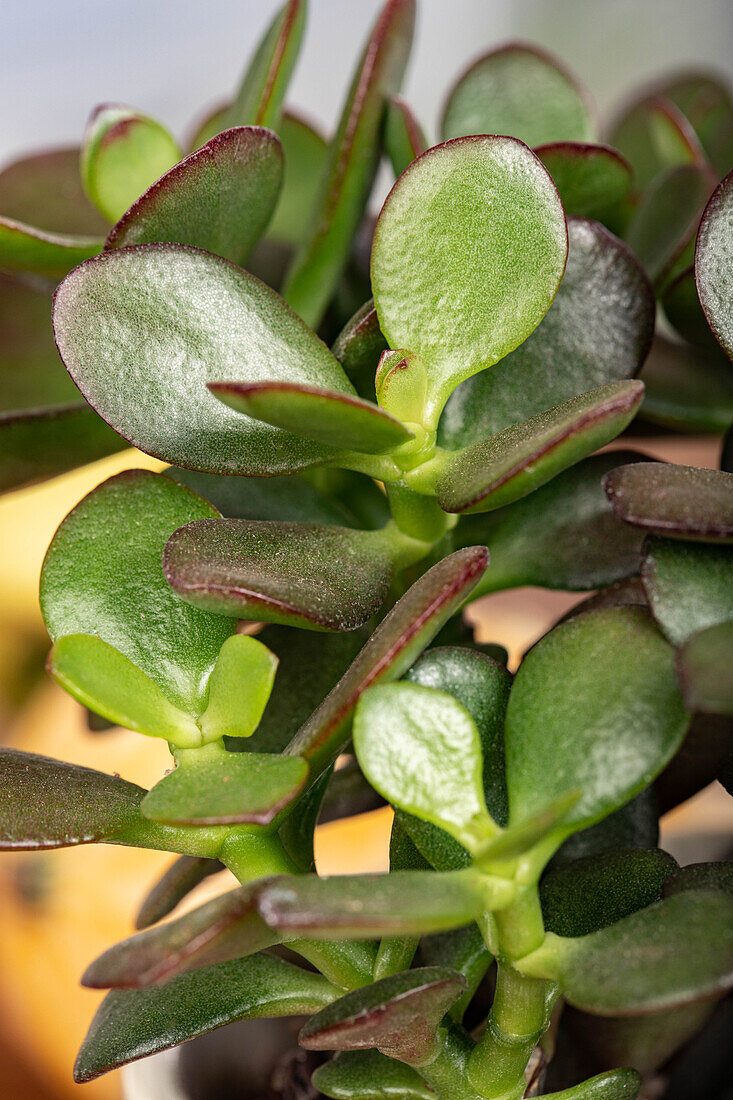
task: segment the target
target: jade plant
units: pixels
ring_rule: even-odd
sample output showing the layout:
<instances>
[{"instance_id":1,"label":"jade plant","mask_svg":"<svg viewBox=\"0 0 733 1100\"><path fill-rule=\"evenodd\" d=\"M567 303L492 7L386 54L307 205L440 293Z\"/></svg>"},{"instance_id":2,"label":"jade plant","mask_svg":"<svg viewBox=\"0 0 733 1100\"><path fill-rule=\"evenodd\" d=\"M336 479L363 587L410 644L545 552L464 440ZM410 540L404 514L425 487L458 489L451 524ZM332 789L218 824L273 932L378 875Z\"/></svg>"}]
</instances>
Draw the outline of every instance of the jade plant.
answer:
<instances>
[{"instance_id":1,"label":"jade plant","mask_svg":"<svg viewBox=\"0 0 733 1100\"><path fill-rule=\"evenodd\" d=\"M582 1100L634 1100L642 1082L708 1022L733 980L733 873L726 862L681 868L658 846L658 817L718 777L732 788L730 663L733 652L733 454L725 445L720 471L660 463L627 446L603 450L639 417L683 430L722 431L733 419L732 219L731 96L710 76L672 80L632 102L603 143L589 96L553 57L521 43L482 56L451 88L434 146L399 92L416 18L413 0L388 0L367 41L331 142L283 106L307 15L304 0L288 0L261 41L232 100L208 114L184 148L156 121L124 105L94 111L80 151L63 150L18 162L0 175L0 302L7 325L0 366L9 383L0 429L1 486L14 489L132 445L167 464L158 471L130 469L99 484L61 522L42 565L41 606L51 640L48 672L99 720L168 741L173 767L149 792L117 777L9 748L0 750L0 845L20 850L99 842L166 850L180 856L141 904L137 933L90 964L83 983L108 990L77 1059L79 1082L240 1019L301 1016L300 1045L313 1053L311 1094L354 1100L519 1100L526 1092ZM512 676L500 638L480 646L461 615L479 595L528 584L592 594L534 645ZM319 877L313 860L316 823L390 804L394 812L388 873ZM161 924L204 878L227 867L240 887ZM374 222L367 205L382 154L398 177Z\"/></svg>"}]
</instances>

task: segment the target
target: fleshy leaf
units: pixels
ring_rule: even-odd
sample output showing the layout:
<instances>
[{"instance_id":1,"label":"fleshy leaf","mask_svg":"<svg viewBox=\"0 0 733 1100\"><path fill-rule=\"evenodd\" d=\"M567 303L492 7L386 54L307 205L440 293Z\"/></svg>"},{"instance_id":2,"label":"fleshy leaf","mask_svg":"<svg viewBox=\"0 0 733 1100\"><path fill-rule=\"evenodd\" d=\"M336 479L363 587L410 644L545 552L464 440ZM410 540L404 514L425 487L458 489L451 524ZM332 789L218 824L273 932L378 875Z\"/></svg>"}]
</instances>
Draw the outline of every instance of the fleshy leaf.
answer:
<instances>
[{"instance_id":1,"label":"fleshy leaf","mask_svg":"<svg viewBox=\"0 0 733 1100\"><path fill-rule=\"evenodd\" d=\"M670 874L663 887L662 894L665 898L681 892L700 889L719 889L729 894L733 894L733 862L727 861L692 864L679 868Z\"/></svg>"},{"instance_id":2,"label":"fleshy leaf","mask_svg":"<svg viewBox=\"0 0 733 1100\"><path fill-rule=\"evenodd\" d=\"M612 383L574 398L562 404L505 429L497 435L476 443L458 452L448 460L437 481L436 492L439 503L446 511L466 513L491 511L523 497L615 438L632 419L642 400L643 384L634 380Z\"/></svg>"},{"instance_id":3,"label":"fleshy leaf","mask_svg":"<svg viewBox=\"0 0 733 1100\"><path fill-rule=\"evenodd\" d=\"M313 630L350 630L359 627L376 612L387 595L393 571L389 540L383 534L315 524L274 523L242 520L220 520L181 527L167 543L162 564L169 583L179 595L193 605L218 614L298 626Z\"/></svg>"},{"instance_id":4,"label":"fleshy leaf","mask_svg":"<svg viewBox=\"0 0 733 1100\"><path fill-rule=\"evenodd\" d=\"M236 414L207 392L205 384L223 376L244 381L279 380L315 385L347 394L354 392L337 360L270 288L220 257L178 245L150 245L111 251L76 269L56 292L54 322L58 347L71 376L96 410L136 447L177 465L219 473L257 474L290 472L318 463L335 452ZM139 396L135 403L127 400L131 391Z\"/></svg>"},{"instance_id":5,"label":"fleshy leaf","mask_svg":"<svg viewBox=\"0 0 733 1100\"><path fill-rule=\"evenodd\" d=\"M198 723L206 741L214 741L223 736L234 737L250 737L259 723L271 693L278 663L277 657L260 641L252 637L236 634L226 640L221 649L210 678L207 707Z\"/></svg>"},{"instance_id":6,"label":"fleshy leaf","mask_svg":"<svg viewBox=\"0 0 733 1100\"><path fill-rule=\"evenodd\" d=\"M274 754L234 753L218 748L202 759L203 750L176 753L177 767L154 786L141 803L141 811L146 818L170 824L212 825L240 823L266 825L302 791L308 775L308 765L299 757Z\"/></svg>"},{"instance_id":7,"label":"fleshy leaf","mask_svg":"<svg viewBox=\"0 0 733 1100\"><path fill-rule=\"evenodd\" d=\"M272 21L249 62L236 96L225 117L225 125L229 127L248 125L270 127L277 130L280 119L282 104L299 52L306 21L307 0L287 0Z\"/></svg>"},{"instance_id":8,"label":"fleshy leaf","mask_svg":"<svg viewBox=\"0 0 733 1100\"><path fill-rule=\"evenodd\" d=\"M96 1014L79 1053L74 1072L76 1082L85 1082L122 1065L176 1045L237 1019L289 1016L315 1012L335 998L336 990L325 978L268 955L258 955L222 963L199 972L181 976L162 986L139 991L114 991L106 997Z\"/></svg>"},{"instance_id":9,"label":"fleshy leaf","mask_svg":"<svg viewBox=\"0 0 733 1100\"><path fill-rule=\"evenodd\" d=\"M545 1100L634 1100L638 1097L642 1083L642 1079L635 1069L620 1069L603 1073L580 1083L568 1089L557 1092L543 1094Z\"/></svg>"},{"instance_id":10,"label":"fleshy leaf","mask_svg":"<svg viewBox=\"0 0 733 1100\"><path fill-rule=\"evenodd\" d=\"M729 170L733 145L733 100L728 85L711 74L694 72L674 76L662 85L658 92L676 104L692 125L711 163L721 176Z\"/></svg>"},{"instance_id":11,"label":"fleshy leaf","mask_svg":"<svg viewBox=\"0 0 733 1100\"><path fill-rule=\"evenodd\" d=\"M49 633L54 641L68 634L94 634L132 661L176 707L198 716L206 703L207 681L223 643L235 631L233 621L203 613L180 600L167 585L161 566L162 551L170 534L185 522L216 514L214 509L198 496L170 479L141 469L123 472L98 486L73 509L59 527L46 555L41 576L41 606Z\"/></svg>"},{"instance_id":12,"label":"fleshy leaf","mask_svg":"<svg viewBox=\"0 0 733 1100\"><path fill-rule=\"evenodd\" d=\"M100 252L103 244L103 238L66 235L38 229L30 225L0 216L0 267L7 270L32 273L54 279L62 278L74 267Z\"/></svg>"},{"instance_id":13,"label":"fleshy leaf","mask_svg":"<svg viewBox=\"0 0 733 1100\"><path fill-rule=\"evenodd\" d=\"M441 419L438 442L452 450L479 441L544 410L600 386L634 376L647 355L654 327L654 299L648 279L628 248L597 223L572 217L568 222L569 249L567 269L554 302L534 333L502 362L463 383L452 396Z\"/></svg>"},{"instance_id":14,"label":"fleshy leaf","mask_svg":"<svg viewBox=\"0 0 733 1100\"><path fill-rule=\"evenodd\" d=\"M671 538L707 542L733 542L733 475L726 472L667 463L652 462L622 466L604 476L604 487L617 518L652 533Z\"/></svg>"},{"instance_id":15,"label":"fleshy leaf","mask_svg":"<svg viewBox=\"0 0 733 1100\"><path fill-rule=\"evenodd\" d=\"M733 379L724 354L718 349L713 353L656 336L641 374L646 390L640 413L641 418L678 431L718 433L725 430L733 420Z\"/></svg>"},{"instance_id":16,"label":"fleshy leaf","mask_svg":"<svg viewBox=\"0 0 733 1100\"><path fill-rule=\"evenodd\" d=\"M329 147L318 199L311 213L311 229L296 256L283 292L290 305L312 326L317 326L333 293L349 255L353 237L362 218L378 163L381 122L387 97L399 90L410 51L415 18L415 0L387 0L380 12L353 78L336 133Z\"/></svg>"},{"instance_id":17,"label":"fleshy leaf","mask_svg":"<svg viewBox=\"0 0 733 1100\"><path fill-rule=\"evenodd\" d=\"M0 215L52 233L104 237L108 228L108 223L89 202L83 190L79 170L80 149L76 147L59 147L23 157L8 164L0 172Z\"/></svg>"},{"instance_id":18,"label":"fleshy leaf","mask_svg":"<svg viewBox=\"0 0 733 1100\"><path fill-rule=\"evenodd\" d=\"M563 844L549 865L551 871L586 857L610 854L625 849L649 849L658 845L659 839L658 807L654 788L647 788L638 795L596 824L571 835Z\"/></svg>"},{"instance_id":19,"label":"fleshy leaf","mask_svg":"<svg viewBox=\"0 0 733 1100\"><path fill-rule=\"evenodd\" d=\"M307 122L287 111L276 128L284 153L284 181L276 209L265 239L284 243L289 246L298 246L309 230L310 212L317 198L326 155L326 144L322 136Z\"/></svg>"},{"instance_id":20,"label":"fleshy leaf","mask_svg":"<svg viewBox=\"0 0 733 1100\"><path fill-rule=\"evenodd\" d=\"M733 172L729 172L714 192L703 214L699 229L695 257L695 275L701 304L713 333L729 358L733 359L733 311L731 307L731 255L733 251L733 235L730 227L733 208Z\"/></svg>"},{"instance_id":21,"label":"fleshy leaf","mask_svg":"<svg viewBox=\"0 0 733 1100\"><path fill-rule=\"evenodd\" d=\"M705 156L692 126L675 104L665 97L653 95L644 98L633 104L617 119L610 132L609 143L621 152L633 168L635 185L642 194L661 172L682 164L705 164Z\"/></svg>"},{"instance_id":22,"label":"fleshy leaf","mask_svg":"<svg viewBox=\"0 0 733 1100\"><path fill-rule=\"evenodd\" d=\"M424 132L409 106L403 98L395 95L390 97L386 115L384 140L386 151L392 165L395 176L399 176L412 162L425 151L428 145Z\"/></svg>"},{"instance_id":23,"label":"fleshy leaf","mask_svg":"<svg viewBox=\"0 0 733 1100\"><path fill-rule=\"evenodd\" d=\"M334 354L341 364L360 395L368 399L372 399L375 389L375 375L382 352L387 349L387 344L379 326L379 322L373 300L369 299L351 318L337 338L332 349Z\"/></svg>"},{"instance_id":24,"label":"fleshy leaf","mask_svg":"<svg viewBox=\"0 0 733 1100\"><path fill-rule=\"evenodd\" d=\"M662 303L666 317L679 334L689 343L715 355L723 364L723 370L729 371L727 360L711 331L701 305L696 285L694 266L687 268L666 287L662 299Z\"/></svg>"},{"instance_id":25,"label":"fleshy leaf","mask_svg":"<svg viewBox=\"0 0 733 1100\"><path fill-rule=\"evenodd\" d=\"M294 737L287 750L308 760L314 777L330 764L342 749L348 737L354 710L363 693L372 686L400 678L414 662L451 615L457 611L482 576L488 564L488 552L484 546L472 546L448 556L431 568L410 587L379 625L347 671Z\"/></svg>"},{"instance_id":26,"label":"fleshy leaf","mask_svg":"<svg viewBox=\"0 0 733 1100\"><path fill-rule=\"evenodd\" d=\"M522 585L537 585L553 588L576 590L594 589L638 573L642 536L640 532L616 519L601 487L601 479L608 470L644 456L631 452L617 451L588 458L527 497L493 513L462 518L453 537L462 545L484 542L491 546L491 565L477 587L476 595Z\"/></svg>"},{"instance_id":27,"label":"fleshy leaf","mask_svg":"<svg viewBox=\"0 0 733 1100\"><path fill-rule=\"evenodd\" d=\"M524 658L513 684L506 716L505 741L510 823L521 822L544 808L548 802L577 789L583 793L569 813L560 829L570 832L598 821L646 787L673 756L686 733L689 720L677 688L672 651L644 610L630 606L587 613L552 630Z\"/></svg>"},{"instance_id":28,"label":"fleshy leaf","mask_svg":"<svg viewBox=\"0 0 733 1100\"><path fill-rule=\"evenodd\" d=\"M189 893L193 890L205 879L224 870L223 864L217 860L191 856L179 856L146 895L138 911L135 922L136 929L144 929L168 916Z\"/></svg>"},{"instance_id":29,"label":"fleshy leaf","mask_svg":"<svg viewBox=\"0 0 733 1100\"><path fill-rule=\"evenodd\" d=\"M586 142L594 138L595 121L587 93L553 56L528 44L516 42L489 52L477 60L460 78L449 95L443 115L441 130L444 139L473 134L509 134L532 146L553 142Z\"/></svg>"},{"instance_id":30,"label":"fleshy leaf","mask_svg":"<svg viewBox=\"0 0 733 1100\"><path fill-rule=\"evenodd\" d=\"M434 967L406 971L347 994L320 1012L305 1024L299 1035L300 1045L310 1050L355 1050L375 1048L387 1056L418 1065L430 1059L435 1053L437 1030L444 1015L465 988L465 978L447 968Z\"/></svg>"},{"instance_id":31,"label":"fleshy leaf","mask_svg":"<svg viewBox=\"0 0 733 1100\"><path fill-rule=\"evenodd\" d=\"M312 1083L321 1093L336 1100L434 1100L434 1093L412 1067L382 1054L375 1050L341 1052L317 1068L311 1079Z\"/></svg>"},{"instance_id":32,"label":"fleshy leaf","mask_svg":"<svg viewBox=\"0 0 733 1100\"><path fill-rule=\"evenodd\" d=\"M551 175L558 190L567 216L602 219L610 214L627 196L631 186L632 174L630 166L618 152L608 146L566 141L560 141L537 146L534 150Z\"/></svg>"},{"instance_id":33,"label":"fleshy leaf","mask_svg":"<svg viewBox=\"0 0 733 1100\"><path fill-rule=\"evenodd\" d=\"M680 646L695 634L711 626L733 619L733 554L727 546L697 544L675 540L652 537L645 544L642 566L642 579L647 599L653 614L663 632L673 645Z\"/></svg>"},{"instance_id":34,"label":"fleshy leaf","mask_svg":"<svg viewBox=\"0 0 733 1100\"><path fill-rule=\"evenodd\" d=\"M733 662L733 621L726 621L711 626L689 637L678 652L676 658L678 675L687 707L691 710L715 714L733 715L733 684L730 673Z\"/></svg>"},{"instance_id":35,"label":"fleshy leaf","mask_svg":"<svg viewBox=\"0 0 733 1100\"><path fill-rule=\"evenodd\" d=\"M718 777L723 762L733 742L733 722L723 714L693 713L688 733L680 748L653 785L659 814L664 814L680 805L706 787ZM680 650L675 655L678 681L688 710L695 710L691 700L686 693L684 680L680 673Z\"/></svg>"},{"instance_id":36,"label":"fleshy leaf","mask_svg":"<svg viewBox=\"0 0 733 1100\"><path fill-rule=\"evenodd\" d=\"M230 407L255 419L286 430L319 443L369 454L377 454L394 449L414 436L398 419L373 404L357 397L293 383L268 383L209 382L207 387L220 400Z\"/></svg>"},{"instance_id":37,"label":"fleshy leaf","mask_svg":"<svg viewBox=\"0 0 733 1100\"><path fill-rule=\"evenodd\" d=\"M444 692L414 684L401 683L373 688L361 698L355 712L353 736L356 755L362 770L371 784L393 805L443 828L475 855L497 829L488 814L483 791L483 764L479 734L471 715L456 699Z\"/></svg>"},{"instance_id":38,"label":"fleshy leaf","mask_svg":"<svg viewBox=\"0 0 733 1100\"><path fill-rule=\"evenodd\" d=\"M248 126L225 130L175 165L143 193L122 216L109 234L105 249L160 242L174 242L207 250L239 264L246 261L254 245L262 235L274 211L282 182L283 156L279 142L273 132L260 127Z\"/></svg>"},{"instance_id":39,"label":"fleshy leaf","mask_svg":"<svg viewBox=\"0 0 733 1100\"><path fill-rule=\"evenodd\" d=\"M430 391L425 423L435 422L452 389L464 379L493 364L516 348L539 324L554 299L566 264L567 233L563 209L552 180L536 157L515 138L480 136L453 140L427 151L398 180L384 204L375 231L371 262L372 286L381 329L391 347L408 349L421 355L428 365Z\"/></svg>"}]
</instances>

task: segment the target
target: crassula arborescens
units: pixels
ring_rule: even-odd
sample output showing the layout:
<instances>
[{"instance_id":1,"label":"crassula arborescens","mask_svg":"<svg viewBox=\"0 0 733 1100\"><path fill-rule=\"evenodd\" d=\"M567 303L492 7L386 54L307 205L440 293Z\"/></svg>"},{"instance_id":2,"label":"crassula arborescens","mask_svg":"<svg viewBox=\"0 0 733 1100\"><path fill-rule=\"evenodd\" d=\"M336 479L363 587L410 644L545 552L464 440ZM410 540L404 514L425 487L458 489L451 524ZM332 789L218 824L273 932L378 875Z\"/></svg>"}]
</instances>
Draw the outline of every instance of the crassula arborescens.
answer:
<instances>
[{"instance_id":1,"label":"crassula arborescens","mask_svg":"<svg viewBox=\"0 0 733 1100\"><path fill-rule=\"evenodd\" d=\"M709 77L670 81L632 103L603 143L585 91L551 56L519 43L486 53L452 86L433 147L399 93L416 18L412 0L389 0L376 21L329 144L283 104L305 24L305 0L291 0L277 14L232 101L206 119L185 151L159 123L130 108L108 104L93 113L79 157L67 150L19 162L0 175L0 307L10 327L0 362L9 387L0 426L1 485L14 489L132 444L169 465L160 473L131 469L98 485L64 520L47 551L40 600L53 645L47 668L64 688L103 720L169 741L175 766L149 793L121 779L11 749L1 750L0 843L9 850L104 842L162 849L181 856L142 907L138 933L91 963L84 983L111 991L95 1017L76 1066L81 1081L241 1018L306 1015L299 1039L306 1050L340 1052L317 1068L313 1084L326 1097L519 1100L531 1080L570 1100L633 1100L641 1080L697 1028L733 980L733 902L728 864L682 870L658 847L658 814L730 769L733 487L729 446L719 472L653 462L632 449L599 452L639 415L684 430L720 431L733 420L730 174L732 108L727 90ZM469 599L526 584L597 593L538 642L511 676L501 647L475 646L459 615ZM344 816L384 802L395 810L388 874L321 878L314 872L313 835L319 816ZM242 886L168 923L159 924L204 877L228 866ZM568 1017L602 1036L584 1052L591 1077L551 1056ZM374 225L365 210L382 153L398 177ZM659 310L665 310L669 335L652 339Z\"/></svg>"}]
</instances>

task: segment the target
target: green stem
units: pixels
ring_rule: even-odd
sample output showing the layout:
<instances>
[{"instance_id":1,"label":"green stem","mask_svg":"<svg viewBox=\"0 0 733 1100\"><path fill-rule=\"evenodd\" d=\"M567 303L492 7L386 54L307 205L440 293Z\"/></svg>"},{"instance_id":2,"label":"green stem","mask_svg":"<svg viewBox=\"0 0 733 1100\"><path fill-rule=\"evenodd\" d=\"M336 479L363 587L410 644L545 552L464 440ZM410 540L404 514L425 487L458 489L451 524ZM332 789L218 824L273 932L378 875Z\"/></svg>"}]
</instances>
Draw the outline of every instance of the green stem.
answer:
<instances>
[{"instance_id":1,"label":"green stem","mask_svg":"<svg viewBox=\"0 0 733 1100\"><path fill-rule=\"evenodd\" d=\"M395 523L403 533L426 544L425 554L429 551L430 547L456 525L458 516L443 512L434 497L423 495L414 491L402 481L390 483L386 486L390 507Z\"/></svg>"},{"instance_id":2,"label":"green stem","mask_svg":"<svg viewBox=\"0 0 733 1100\"><path fill-rule=\"evenodd\" d=\"M424 1080L440 1100L482 1100L482 1094L476 1092L469 1081L467 1068L473 1046L473 1042L464 1030L455 1024L446 1029L438 1032L438 1039L440 1046L439 1053L431 1062L415 1067Z\"/></svg>"},{"instance_id":3,"label":"green stem","mask_svg":"<svg viewBox=\"0 0 733 1100\"><path fill-rule=\"evenodd\" d=\"M385 937L380 942L374 969L373 980L379 980L408 969L411 965L419 944L419 937L403 936L405 937Z\"/></svg>"},{"instance_id":4,"label":"green stem","mask_svg":"<svg viewBox=\"0 0 733 1100\"><path fill-rule=\"evenodd\" d=\"M223 843L219 858L232 872L242 884L261 878L279 874L294 874L298 869L288 855L278 835L260 831L246 831L233 829Z\"/></svg>"}]
</instances>

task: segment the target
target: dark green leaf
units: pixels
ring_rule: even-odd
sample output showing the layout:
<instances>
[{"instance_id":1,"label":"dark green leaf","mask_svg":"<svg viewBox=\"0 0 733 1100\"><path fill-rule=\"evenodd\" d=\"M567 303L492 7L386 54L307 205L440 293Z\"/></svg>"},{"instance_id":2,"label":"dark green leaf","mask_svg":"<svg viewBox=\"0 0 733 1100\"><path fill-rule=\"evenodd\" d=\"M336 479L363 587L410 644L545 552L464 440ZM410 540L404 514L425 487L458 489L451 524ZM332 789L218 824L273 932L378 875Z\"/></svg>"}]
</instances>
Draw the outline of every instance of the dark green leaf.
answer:
<instances>
[{"instance_id":1,"label":"dark green leaf","mask_svg":"<svg viewBox=\"0 0 733 1100\"><path fill-rule=\"evenodd\" d=\"M654 787L649 787L623 806L593 826L573 834L561 846L549 865L553 871L574 861L627 849L651 849L659 843L659 810Z\"/></svg>"},{"instance_id":2,"label":"dark green leaf","mask_svg":"<svg viewBox=\"0 0 733 1100\"><path fill-rule=\"evenodd\" d=\"M466 979L468 986L465 993L452 1007L450 1015L456 1022L460 1023L477 989L493 960L476 925L473 924L467 927L425 937L420 944L420 960L427 965L446 966L462 974Z\"/></svg>"},{"instance_id":3,"label":"dark green leaf","mask_svg":"<svg viewBox=\"0 0 733 1100\"><path fill-rule=\"evenodd\" d=\"M12 161L0 173L0 213L8 218L54 233L103 237L108 229L108 223L89 202L83 190L79 170L80 149L76 147L58 147Z\"/></svg>"},{"instance_id":4,"label":"dark green leaf","mask_svg":"<svg viewBox=\"0 0 733 1100\"><path fill-rule=\"evenodd\" d=\"M621 466L604 476L604 487L617 518L652 533L676 539L710 542L733 542L733 474L720 471L666 463L653 462Z\"/></svg>"},{"instance_id":5,"label":"dark green leaf","mask_svg":"<svg viewBox=\"0 0 733 1100\"><path fill-rule=\"evenodd\" d=\"M364 398L371 399L375 391L375 375L382 352L387 349L387 344L379 326L379 322L373 300L369 299L348 322L334 343L332 350L359 393Z\"/></svg>"},{"instance_id":6,"label":"dark green leaf","mask_svg":"<svg viewBox=\"0 0 733 1100\"><path fill-rule=\"evenodd\" d=\"M163 986L139 991L114 991L106 997L96 1014L80 1051L74 1071L76 1082L85 1082L129 1062L171 1047L237 1019L298 1015L317 1011L335 997L335 988L320 975L304 971L280 959L265 955L258 955L223 963L198 972L181 976Z\"/></svg>"},{"instance_id":7,"label":"dark green leaf","mask_svg":"<svg viewBox=\"0 0 733 1100\"><path fill-rule=\"evenodd\" d=\"M62 278L74 267L100 252L103 244L102 238L61 234L43 230L0 216L0 267L12 271L28 272L54 279Z\"/></svg>"},{"instance_id":8,"label":"dark green leaf","mask_svg":"<svg viewBox=\"0 0 733 1100\"><path fill-rule=\"evenodd\" d=\"M563 1091L543 1094L546 1100L634 1100L638 1097L642 1082L640 1075L633 1069L619 1069L601 1074Z\"/></svg>"},{"instance_id":9,"label":"dark green leaf","mask_svg":"<svg viewBox=\"0 0 733 1100\"><path fill-rule=\"evenodd\" d=\"M733 715L733 684L730 673L733 662L733 621L726 621L712 626L689 637L678 652L676 658L678 675L686 704L691 710L717 714Z\"/></svg>"},{"instance_id":10,"label":"dark green leaf","mask_svg":"<svg viewBox=\"0 0 733 1100\"><path fill-rule=\"evenodd\" d=\"M426 150L428 143L424 133L408 104L399 96L394 95L390 97L386 115L384 140L386 152L390 160L395 176L399 176L412 162Z\"/></svg>"},{"instance_id":11,"label":"dark green leaf","mask_svg":"<svg viewBox=\"0 0 733 1100\"><path fill-rule=\"evenodd\" d=\"M254 277L218 257L178 245L147 245L131 249L113 250L78 268L57 291L54 314L56 340L67 368L89 402L133 444L174 464L220 473L258 474L291 472L333 457L335 451L300 439L231 411L206 390L205 382L227 377L244 381L281 380L315 385L348 394L353 390L337 360L272 291ZM131 391L139 398L129 402Z\"/></svg>"},{"instance_id":12,"label":"dark green leaf","mask_svg":"<svg viewBox=\"0 0 733 1100\"><path fill-rule=\"evenodd\" d=\"M287 0L269 26L247 67L236 96L225 117L225 125L229 127L249 125L278 128L282 104L299 52L306 21L307 0Z\"/></svg>"},{"instance_id":13,"label":"dark green leaf","mask_svg":"<svg viewBox=\"0 0 733 1100\"><path fill-rule=\"evenodd\" d=\"M146 895L138 911L135 922L136 929L144 929L168 916L188 894L206 878L225 869L218 860L192 856L179 856Z\"/></svg>"},{"instance_id":14,"label":"dark green leaf","mask_svg":"<svg viewBox=\"0 0 733 1100\"><path fill-rule=\"evenodd\" d=\"M550 173L556 185L567 215L602 219L613 212L614 208L626 198L631 187L632 175L630 166L618 152L608 146L565 141L558 141L537 146L534 151Z\"/></svg>"},{"instance_id":15,"label":"dark green leaf","mask_svg":"<svg viewBox=\"0 0 733 1100\"><path fill-rule=\"evenodd\" d=\"M705 156L693 129L689 122L672 101L663 96L652 95L639 100L624 112L611 129L609 141L628 161L633 169L635 185L642 194L660 173L670 168L683 164L705 165Z\"/></svg>"},{"instance_id":16,"label":"dark green leaf","mask_svg":"<svg viewBox=\"0 0 733 1100\"><path fill-rule=\"evenodd\" d=\"M347 994L320 1012L305 1024L299 1035L300 1046L314 1050L354 1050L375 1048L390 1057L418 1065L434 1056L437 1030L444 1015L465 988L465 978L448 968L432 967L403 972Z\"/></svg>"},{"instance_id":17,"label":"dark green leaf","mask_svg":"<svg viewBox=\"0 0 733 1100\"><path fill-rule=\"evenodd\" d=\"M673 871L663 885L662 894L665 898L673 895L691 890L706 889L718 889L733 895L733 862L720 861L715 862L692 864Z\"/></svg>"},{"instance_id":18,"label":"dark green leaf","mask_svg":"<svg viewBox=\"0 0 733 1100\"><path fill-rule=\"evenodd\" d=\"M310 324L315 326L319 323L349 256L352 240L364 212L378 162L381 122L387 97L399 89L411 47L415 16L415 0L387 0L376 21L354 76L336 133L329 148L318 198L309 219L311 228L294 260L284 290L285 299Z\"/></svg>"},{"instance_id":19,"label":"dark green leaf","mask_svg":"<svg viewBox=\"0 0 733 1100\"><path fill-rule=\"evenodd\" d=\"M276 656L259 641L249 636L236 634L223 643L209 681L207 706L199 721L199 726L206 741L216 741L224 736L232 738L250 737L258 725L271 693L278 662Z\"/></svg>"},{"instance_id":20,"label":"dark green leaf","mask_svg":"<svg viewBox=\"0 0 733 1100\"><path fill-rule=\"evenodd\" d=\"M680 805L714 781L728 752L733 748L733 722L723 714L693 713L688 732L679 750L655 782L654 787L660 816ZM675 656L678 680L684 692L684 684L679 671L679 649ZM688 709L692 709L689 699L685 699Z\"/></svg>"},{"instance_id":21,"label":"dark green leaf","mask_svg":"<svg viewBox=\"0 0 733 1100\"><path fill-rule=\"evenodd\" d=\"M667 638L676 646L680 646L694 635L710 626L733 619L733 552L726 546L697 544L651 537L646 542L642 570L642 578L648 602L653 614Z\"/></svg>"},{"instance_id":22,"label":"dark green leaf","mask_svg":"<svg viewBox=\"0 0 733 1100\"><path fill-rule=\"evenodd\" d=\"M587 93L553 56L526 43L513 43L483 55L461 77L450 93L443 115L441 132L444 139L472 134L509 134L532 146L553 142L593 140L595 128L593 110Z\"/></svg>"},{"instance_id":23,"label":"dark green leaf","mask_svg":"<svg viewBox=\"0 0 733 1100\"><path fill-rule=\"evenodd\" d=\"M694 128L712 164L721 176L729 170L733 148L733 102L730 89L727 84L708 73L691 73L673 77L662 85L659 92L677 105Z\"/></svg>"},{"instance_id":24,"label":"dark green leaf","mask_svg":"<svg viewBox=\"0 0 733 1100\"><path fill-rule=\"evenodd\" d=\"M646 390L640 413L641 418L679 431L696 432L722 432L733 422L733 379L728 365L722 352L698 349L657 336L641 373Z\"/></svg>"},{"instance_id":25,"label":"dark green leaf","mask_svg":"<svg viewBox=\"0 0 733 1100\"><path fill-rule=\"evenodd\" d=\"M692 345L697 346L722 362L724 370L728 370L727 362L709 327L698 296L694 267L689 267L670 283L663 293L662 302L666 317L679 334Z\"/></svg>"},{"instance_id":26,"label":"dark green leaf","mask_svg":"<svg viewBox=\"0 0 733 1100\"><path fill-rule=\"evenodd\" d=\"M283 185L275 212L266 235L266 240L281 242L290 247L299 245L308 233L311 210L316 200L323 172L327 149L324 139L311 125L299 117L286 112L276 130L282 145L285 160Z\"/></svg>"},{"instance_id":27,"label":"dark green leaf","mask_svg":"<svg viewBox=\"0 0 733 1100\"><path fill-rule=\"evenodd\" d=\"M733 235L731 231L731 212L733 208L733 171L729 173L714 192L703 214L699 229L695 257L695 275L701 303L712 332L729 357L733 359L733 311L731 307L731 256L733 249Z\"/></svg>"},{"instance_id":28,"label":"dark green leaf","mask_svg":"<svg viewBox=\"0 0 733 1100\"><path fill-rule=\"evenodd\" d=\"M333 777L333 767L325 771L298 801L297 812L289 815L279 830L279 837L287 854L299 872L306 873L315 871L314 835L325 795Z\"/></svg>"},{"instance_id":29,"label":"dark green leaf","mask_svg":"<svg viewBox=\"0 0 733 1100\"><path fill-rule=\"evenodd\" d=\"M341 1100L434 1100L434 1093L412 1067L382 1054L375 1050L340 1052L334 1058L317 1068L311 1079L313 1086L326 1096Z\"/></svg>"},{"instance_id":30,"label":"dark green leaf","mask_svg":"<svg viewBox=\"0 0 733 1100\"><path fill-rule=\"evenodd\" d=\"M427 821L397 809L394 818L408 836L423 859L438 871L444 872L462 869L471 865L472 859L467 849L445 830Z\"/></svg>"}]
</instances>

